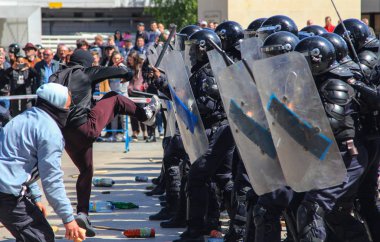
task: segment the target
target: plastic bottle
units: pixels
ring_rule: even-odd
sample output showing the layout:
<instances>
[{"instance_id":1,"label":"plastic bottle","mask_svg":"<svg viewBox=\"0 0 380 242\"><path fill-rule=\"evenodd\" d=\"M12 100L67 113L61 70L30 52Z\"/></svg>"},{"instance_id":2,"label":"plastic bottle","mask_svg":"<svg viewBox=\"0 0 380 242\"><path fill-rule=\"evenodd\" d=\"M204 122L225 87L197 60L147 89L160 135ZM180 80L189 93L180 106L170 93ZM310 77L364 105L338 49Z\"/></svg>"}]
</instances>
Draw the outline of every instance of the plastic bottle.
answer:
<instances>
[{"instance_id":1,"label":"plastic bottle","mask_svg":"<svg viewBox=\"0 0 380 242\"><path fill-rule=\"evenodd\" d=\"M105 213L109 212L113 212L114 208L115 208L113 204L111 202L101 201L93 201L95 202L90 202L90 204L89 208L90 212Z\"/></svg>"},{"instance_id":2,"label":"plastic bottle","mask_svg":"<svg viewBox=\"0 0 380 242\"><path fill-rule=\"evenodd\" d=\"M148 181L148 177L146 176L136 176L135 179L136 182L147 182Z\"/></svg>"},{"instance_id":3,"label":"plastic bottle","mask_svg":"<svg viewBox=\"0 0 380 242\"><path fill-rule=\"evenodd\" d=\"M138 229L129 229L124 231L123 233L126 237L131 238L150 238L155 237L155 229L153 228L142 228Z\"/></svg>"},{"instance_id":4,"label":"plastic bottle","mask_svg":"<svg viewBox=\"0 0 380 242\"><path fill-rule=\"evenodd\" d=\"M223 235L220 231L216 230L212 230L210 233L210 239L209 237L207 241L210 242L222 242L224 241L223 236Z\"/></svg>"},{"instance_id":5,"label":"plastic bottle","mask_svg":"<svg viewBox=\"0 0 380 242\"><path fill-rule=\"evenodd\" d=\"M115 208L120 209L132 209L139 208L139 206L133 203L129 202L116 202L110 201L113 205Z\"/></svg>"},{"instance_id":6,"label":"plastic bottle","mask_svg":"<svg viewBox=\"0 0 380 242\"><path fill-rule=\"evenodd\" d=\"M104 178L94 177L92 180L93 185L96 187L112 187L115 183L115 181L113 179L109 178Z\"/></svg>"}]
</instances>

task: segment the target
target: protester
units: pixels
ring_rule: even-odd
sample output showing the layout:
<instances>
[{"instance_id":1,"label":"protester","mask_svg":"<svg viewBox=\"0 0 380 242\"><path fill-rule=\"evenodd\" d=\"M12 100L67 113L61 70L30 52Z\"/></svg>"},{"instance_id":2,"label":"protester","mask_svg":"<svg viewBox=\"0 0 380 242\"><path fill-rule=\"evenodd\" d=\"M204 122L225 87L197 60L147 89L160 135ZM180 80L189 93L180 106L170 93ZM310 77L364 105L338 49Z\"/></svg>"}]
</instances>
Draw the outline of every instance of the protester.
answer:
<instances>
[{"instance_id":1,"label":"protester","mask_svg":"<svg viewBox=\"0 0 380 242\"><path fill-rule=\"evenodd\" d=\"M37 84L36 82L37 87L41 86L42 85L48 83L49 79L50 76L59 70L60 66L59 67L59 62L53 59L53 51L48 48L44 50L43 55L43 60L39 62L35 65L35 69L37 74Z\"/></svg>"},{"instance_id":2,"label":"protester","mask_svg":"<svg viewBox=\"0 0 380 242\"><path fill-rule=\"evenodd\" d=\"M41 202L41 193L36 180L40 179L47 199L64 224L66 230L65 235L66 239L86 239L80 232L79 227L74 219L72 205L67 197L63 181L63 173L61 169L61 158L64 145L63 137L60 129L64 127L68 116L71 99L67 88L58 84L50 83L42 86L37 90L37 105L21 114L0 130L0 170L1 174L0 179L0 221L11 233L17 241L54 241L54 233L46 218L47 212L46 208ZM26 192L30 191L30 195Z\"/></svg>"},{"instance_id":3,"label":"protester","mask_svg":"<svg viewBox=\"0 0 380 242\"><path fill-rule=\"evenodd\" d=\"M28 64L28 66L34 68L32 67L36 66L34 65L42 60L37 57L37 48L31 43L27 43L23 49L26 55L26 58L25 58Z\"/></svg>"},{"instance_id":4,"label":"protester","mask_svg":"<svg viewBox=\"0 0 380 242\"><path fill-rule=\"evenodd\" d=\"M152 98L151 102L144 108L138 107L129 99L114 92L107 93L95 106L90 106L94 102L91 95L93 87L98 83L106 79L113 78L124 78L128 80L132 79L132 73L129 69L111 66L109 67L92 67L93 57L89 51L78 49L71 55L67 71L71 71L70 80L62 80L61 72L51 77L50 81L55 82L63 83L67 82L69 90L72 95L72 104L69 115L67 125L63 130L63 134L65 139L65 148L68 154L80 172L77 182L77 215L76 219L81 227L85 228L89 237L95 236L95 232L88 218L93 172L93 162L92 151L93 143L100 134L105 126L112 121L114 117L118 114L128 115L136 117L139 121L150 124L154 122L156 113L159 109L159 103L157 97Z\"/></svg>"}]
</instances>

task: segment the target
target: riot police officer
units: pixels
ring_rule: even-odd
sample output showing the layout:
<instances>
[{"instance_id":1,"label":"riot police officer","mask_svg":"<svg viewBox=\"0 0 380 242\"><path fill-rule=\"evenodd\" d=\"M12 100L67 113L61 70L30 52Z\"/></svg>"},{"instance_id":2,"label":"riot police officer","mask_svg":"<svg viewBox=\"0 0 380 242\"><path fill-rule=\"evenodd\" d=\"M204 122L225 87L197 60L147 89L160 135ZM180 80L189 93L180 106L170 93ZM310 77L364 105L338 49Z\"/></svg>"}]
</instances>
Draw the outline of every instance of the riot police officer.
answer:
<instances>
[{"instance_id":1,"label":"riot police officer","mask_svg":"<svg viewBox=\"0 0 380 242\"><path fill-rule=\"evenodd\" d=\"M221 40L222 49L233 59L238 60L242 59L241 58L241 54L239 50L237 48L239 47L240 41L240 40L244 38L244 31L242 27L239 23L232 21L228 21L221 23L215 30L216 34L218 35Z\"/></svg>"},{"instance_id":2,"label":"riot police officer","mask_svg":"<svg viewBox=\"0 0 380 242\"><path fill-rule=\"evenodd\" d=\"M251 226L247 228L247 240L258 242L274 242L281 241L281 229L280 218L282 213L289 205L293 197L293 192L289 187L284 187L275 191L259 196L257 202L254 206L250 205L248 206L250 209L247 216L253 216L254 227L252 223ZM279 31L268 36L264 42L261 49L264 54L264 57L270 57L279 55L290 52L294 50L299 41L298 37L291 32L283 31ZM291 237L290 232L287 237ZM293 221L288 221L286 222L290 223Z\"/></svg>"},{"instance_id":3,"label":"riot police officer","mask_svg":"<svg viewBox=\"0 0 380 242\"><path fill-rule=\"evenodd\" d=\"M328 33L326 29L321 26L317 25L309 25L311 26L307 26L301 29L299 32L304 32L313 34L315 36L321 35L325 33Z\"/></svg>"},{"instance_id":4,"label":"riot police officer","mask_svg":"<svg viewBox=\"0 0 380 242\"><path fill-rule=\"evenodd\" d=\"M327 237L327 228L325 220L326 215L330 214L333 209L340 200L345 197L354 197L359 185L359 180L363 173L368 161L367 152L357 132L359 125L359 120L357 108L354 102L355 92L353 88L345 82L354 76L349 70L341 67L336 61L336 56L334 46L326 39L322 37L316 36L304 39L296 46L295 50L304 54L309 64L317 86L323 104L341 154L347 169L347 179L340 185L329 188L307 192L297 211L297 228L300 241L326 241Z\"/></svg>"},{"instance_id":5,"label":"riot police officer","mask_svg":"<svg viewBox=\"0 0 380 242\"><path fill-rule=\"evenodd\" d=\"M264 21L262 25L257 31L257 33L258 37L264 41L270 34L281 31L285 31L290 32L297 36L298 32L298 28L296 24L292 19L287 16L281 15L276 15L271 17Z\"/></svg>"},{"instance_id":6,"label":"riot police officer","mask_svg":"<svg viewBox=\"0 0 380 242\"><path fill-rule=\"evenodd\" d=\"M357 53L365 50L369 50L375 52L379 51L379 40L377 40L375 36L372 35L367 25L358 19L354 19L350 18L352 19L347 19L343 21L344 24L348 32L348 35ZM338 24L333 32L345 38L346 41L348 41L345 36L346 34L343 27L342 23Z\"/></svg>"},{"instance_id":7,"label":"riot police officer","mask_svg":"<svg viewBox=\"0 0 380 242\"><path fill-rule=\"evenodd\" d=\"M211 177L215 181L222 192L223 197L231 197L233 184L232 179L231 168L235 144L226 117L221 101L217 85L209 64L206 51L212 48L207 41L209 38L221 47L221 41L215 32L205 29L196 32L190 36L189 40L190 46L190 60L192 64L190 82L202 120L204 126L209 139L209 146L205 154L200 157L192 164L190 168L187 189L188 203L188 226L186 231L182 234L180 239L175 241L203 241L203 235L209 233L212 226L206 226L205 218L208 212L210 181ZM214 224L214 229L218 228L218 224ZM228 211L230 205L226 204ZM205 227L208 227L207 231L205 231Z\"/></svg>"}]
</instances>

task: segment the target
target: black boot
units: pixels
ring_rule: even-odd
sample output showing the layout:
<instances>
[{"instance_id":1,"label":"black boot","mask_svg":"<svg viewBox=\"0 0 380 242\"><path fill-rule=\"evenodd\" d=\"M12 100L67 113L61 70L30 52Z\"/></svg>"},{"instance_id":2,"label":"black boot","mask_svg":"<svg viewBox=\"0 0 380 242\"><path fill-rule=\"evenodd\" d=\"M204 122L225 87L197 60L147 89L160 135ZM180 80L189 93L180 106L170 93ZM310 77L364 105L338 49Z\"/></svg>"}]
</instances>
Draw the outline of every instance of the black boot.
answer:
<instances>
[{"instance_id":1,"label":"black boot","mask_svg":"<svg viewBox=\"0 0 380 242\"><path fill-rule=\"evenodd\" d=\"M160 184L158 185L151 191L146 192L144 193L148 196L161 195L165 193L164 185Z\"/></svg>"},{"instance_id":2,"label":"black boot","mask_svg":"<svg viewBox=\"0 0 380 242\"><path fill-rule=\"evenodd\" d=\"M244 226L230 225L227 233L225 234L224 239L225 242L242 242L245 234L245 224Z\"/></svg>"},{"instance_id":3,"label":"black boot","mask_svg":"<svg viewBox=\"0 0 380 242\"><path fill-rule=\"evenodd\" d=\"M167 201L167 206L163 208L157 214L149 216L149 220L167 220L173 217L176 213L178 205L178 198L179 200L178 194L169 194L168 193L166 203Z\"/></svg>"},{"instance_id":4,"label":"black boot","mask_svg":"<svg viewBox=\"0 0 380 242\"><path fill-rule=\"evenodd\" d=\"M167 220L173 217L174 215L172 211L167 207L162 208L158 213L157 213L153 215L149 216L149 220L154 220L152 221L159 220Z\"/></svg>"},{"instance_id":5,"label":"black boot","mask_svg":"<svg viewBox=\"0 0 380 242\"><path fill-rule=\"evenodd\" d=\"M204 242L204 237L202 231L202 229L198 227L199 228L193 228L189 227L180 235L180 239L175 240L172 242Z\"/></svg>"},{"instance_id":6,"label":"black boot","mask_svg":"<svg viewBox=\"0 0 380 242\"><path fill-rule=\"evenodd\" d=\"M179 217L178 214L167 221L161 222L160 225L163 228L185 228L186 226L186 221L184 217Z\"/></svg>"},{"instance_id":7,"label":"black boot","mask_svg":"<svg viewBox=\"0 0 380 242\"><path fill-rule=\"evenodd\" d=\"M159 200L160 202L165 201L166 201L166 195L161 195L160 197L159 195Z\"/></svg>"}]
</instances>

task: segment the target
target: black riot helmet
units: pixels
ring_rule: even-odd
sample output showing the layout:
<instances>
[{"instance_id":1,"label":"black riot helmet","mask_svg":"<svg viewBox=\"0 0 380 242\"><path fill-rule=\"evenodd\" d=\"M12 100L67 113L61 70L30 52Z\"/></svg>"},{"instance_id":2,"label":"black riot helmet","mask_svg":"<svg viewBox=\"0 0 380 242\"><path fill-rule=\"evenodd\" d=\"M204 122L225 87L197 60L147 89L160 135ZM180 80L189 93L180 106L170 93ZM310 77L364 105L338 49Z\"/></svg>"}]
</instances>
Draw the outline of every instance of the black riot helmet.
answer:
<instances>
[{"instance_id":1,"label":"black riot helmet","mask_svg":"<svg viewBox=\"0 0 380 242\"><path fill-rule=\"evenodd\" d=\"M357 19L347 19L343 21L344 24L348 32L348 35L351 40L356 51L358 52L364 47L373 41L375 37L371 36L371 33L367 25L361 21ZM334 33L335 33L341 36L347 41L344 30L342 23L341 23L335 28Z\"/></svg>"},{"instance_id":2,"label":"black riot helmet","mask_svg":"<svg viewBox=\"0 0 380 242\"><path fill-rule=\"evenodd\" d=\"M321 35L325 33L328 33L326 29L321 26L317 25L309 25L311 26L307 26L300 30L300 32L311 33L315 36Z\"/></svg>"},{"instance_id":3,"label":"black riot helmet","mask_svg":"<svg viewBox=\"0 0 380 242\"><path fill-rule=\"evenodd\" d=\"M218 26L215 30L216 34L218 35L221 40L222 48L223 50L227 51L236 46L239 45L239 41L244 38L244 31L242 27L239 23L232 21L227 21L218 25Z\"/></svg>"},{"instance_id":4,"label":"black riot helmet","mask_svg":"<svg viewBox=\"0 0 380 242\"><path fill-rule=\"evenodd\" d=\"M258 18L251 22L248 27L245 31L245 37L247 38L256 36L256 32L267 19L268 18Z\"/></svg>"},{"instance_id":5,"label":"black riot helmet","mask_svg":"<svg viewBox=\"0 0 380 242\"><path fill-rule=\"evenodd\" d=\"M310 66L313 75L319 75L324 73L332 69L336 64L337 66L335 51L334 46L326 39L322 37L318 36L314 36L303 39L299 42L295 48L295 50L305 55L306 58Z\"/></svg>"},{"instance_id":6,"label":"black riot helmet","mask_svg":"<svg viewBox=\"0 0 380 242\"><path fill-rule=\"evenodd\" d=\"M200 30L201 30L203 29L199 26L195 25L189 25L185 27L180 30L179 34L182 35L186 35L188 37L194 33Z\"/></svg>"},{"instance_id":7,"label":"black riot helmet","mask_svg":"<svg viewBox=\"0 0 380 242\"><path fill-rule=\"evenodd\" d=\"M189 52L190 59L192 66L200 62L207 62L208 60L207 54L208 53L206 52L214 48L209 44L208 40L212 40L215 44L221 47L221 41L217 34L213 31L208 29L203 29L201 30L196 32L191 35L186 43L186 44L190 45Z\"/></svg>"},{"instance_id":8,"label":"black riot helmet","mask_svg":"<svg viewBox=\"0 0 380 242\"><path fill-rule=\"evenodd\" d=\"M274 33L267 37L263 44L262 51L264 53L268 55L268 57L278 55L285 53L290 52L294 50L296 45L299 43L299 38L293 34L289 32L283 31L278 32Z\"/></svg>"},{"instance_id":9,"label":"black riot helmet","mask_svg":"<svg viewBox=\"0 0 380 242\"><path fill-rule=\"evenodd\" d=\"M178 49L179 50L183 51L185 48L185 41L188 40L189 36L196 32L200 30L202 30L202 28L196 25L188 25L180 30L180 32L176 34L176 45Z\"/></svg>"},{"instance_id":10,"label":"black riot helmet","mask_svg":"<svg viewBox=\"0 0 380 242\"><path fill-rule=\"evenodd\" d=\"M16 43L12 43L14 44L9 45L8 50L8 52L13 53L16 55L20 52L20 46Z\"/></svg>"},{"instance_id":11,"label":"black riot helmet","mask_svg":"<svg viewBox=\"0 0 380 242\"><path fill-rule=\"evenodd\" d=\"M346 61L351 59L348 54L349 50L348 49L347 43L345 41L342 37L334 33L325 33L319 36L325 38L332 43L335 49L336 57L337 61L340 62Z\"/></svg>"},{"instance_id":12,"label":"black riot helmet","mask_svg":"<svg viewBox=\"0 0 380 242\"><path fill-rule=\"evenodd\" d=\"M371 51L366 50L359 53L358 56L360 63L366 66L371 69L372 69L377 65L378 61L378 57L375 53Z\"/></svg>"},{"instance_id":13,"label":"black riot helmet","mask_svg":"<svg viewBox=\"0 0 380 242\"><path fill-rule=\"evenodd\" d=\"M266 37L275 32L284 31L290 32L294 34L294 35L298 35L298 28L294 21L290 18L286 16L282 15L276 15L269 18L265 21L263 23L261 27L257 30L258 36L260 38L264 41Z\"/></svg>"}]
</instances>

